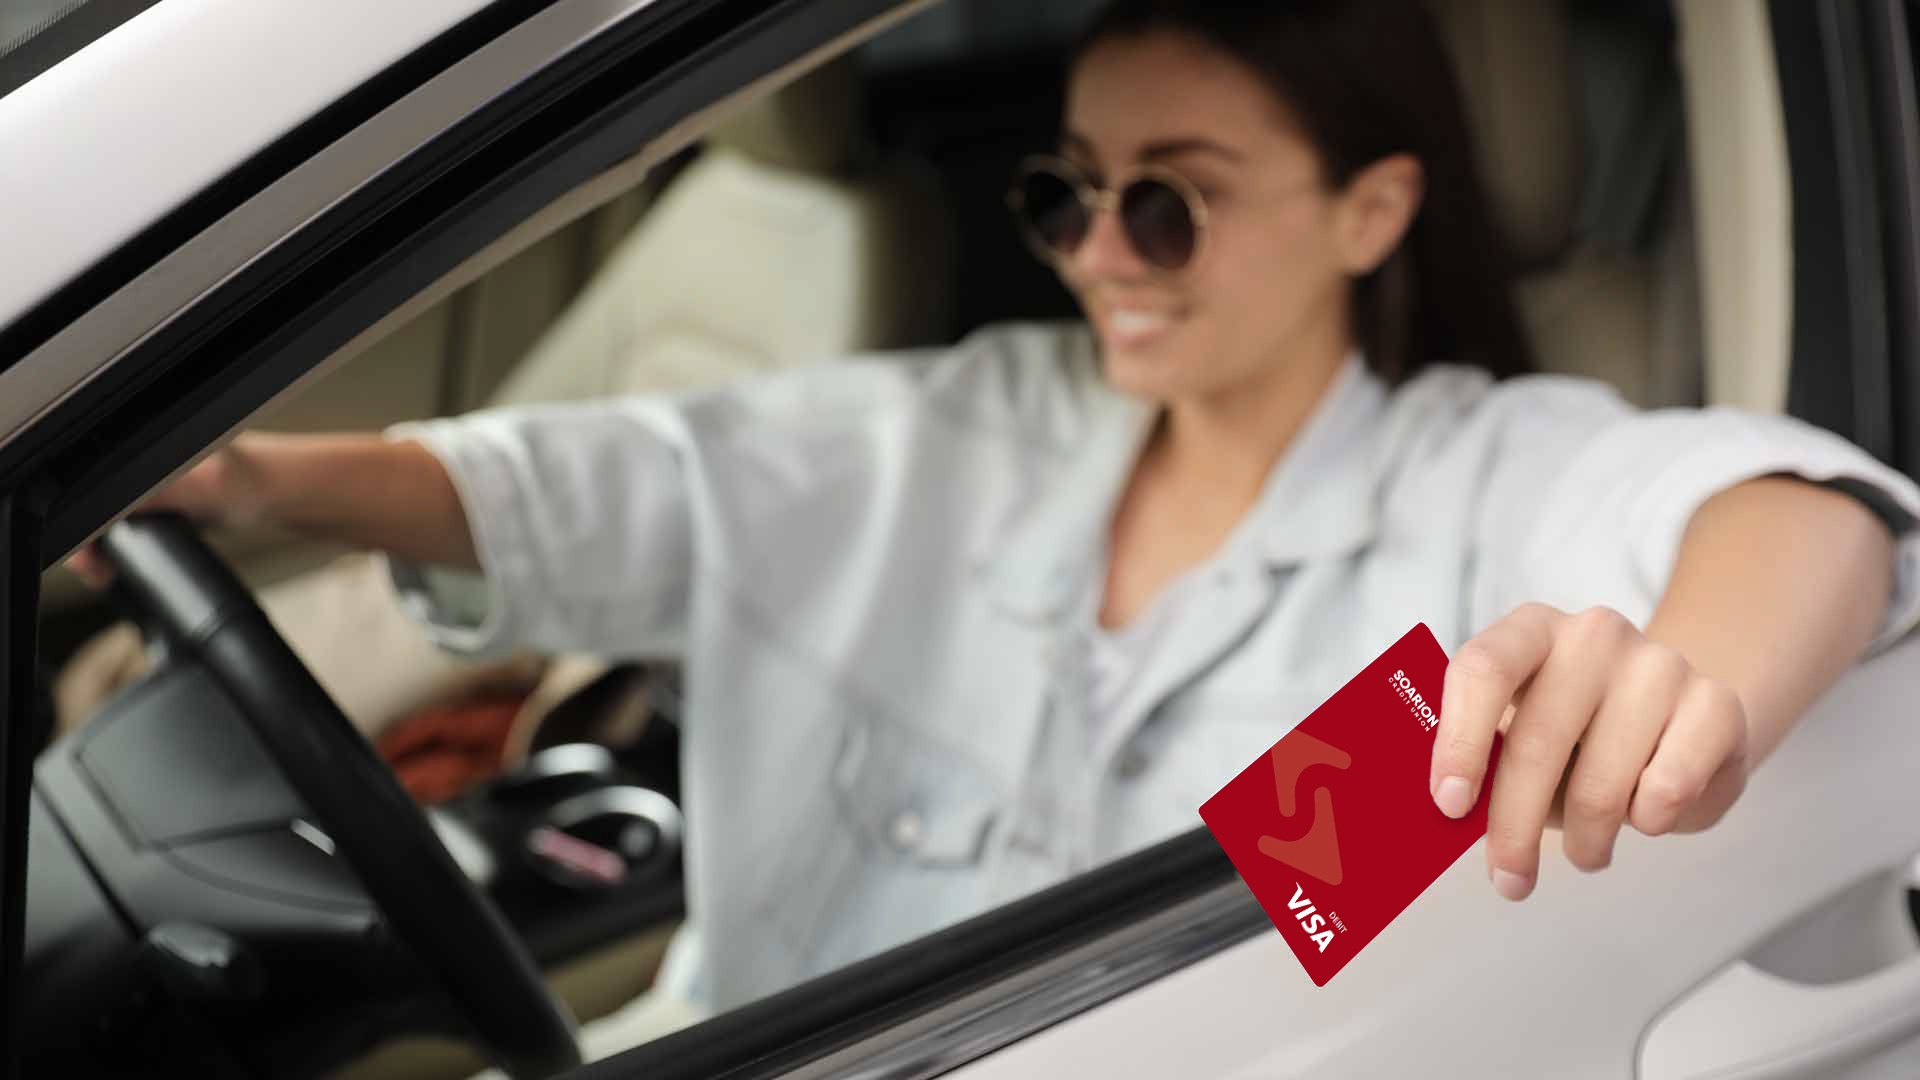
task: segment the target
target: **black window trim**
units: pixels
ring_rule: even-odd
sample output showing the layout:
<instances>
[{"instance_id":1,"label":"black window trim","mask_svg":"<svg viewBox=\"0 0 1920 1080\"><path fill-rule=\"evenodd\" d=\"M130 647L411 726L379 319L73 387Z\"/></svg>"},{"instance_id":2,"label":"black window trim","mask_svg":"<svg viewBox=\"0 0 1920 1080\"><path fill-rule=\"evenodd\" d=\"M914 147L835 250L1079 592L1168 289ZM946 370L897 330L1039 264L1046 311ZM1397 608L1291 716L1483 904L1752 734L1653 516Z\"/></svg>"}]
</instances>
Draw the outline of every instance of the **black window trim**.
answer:
<instances>
[{"instance_id":1,"label":"black window trim","mask_svg":"<svg viewBox=\"0 0 1920 1080\"><path fill-rule=\"evenodd\" d=\"M26 493L0 490L0 620L0 716L6 719L0 733L0 886L0 1077L16 1078L20 1071L20 1010L15 1006L25 991L22 960L27 876L27 823L32 765L40 733L31 721L40 574L39 552L42 507Z\"/></svg>"},{"instance_id":2,"label":"black window trim","mask_svg":"<svg viewBox=\"0 0 1920 1080\"><path fill-rule=\"evenodd\" d=\"M1792 0L1771 0L1769 12L1790 162L1793 270L1792 346L1787 413L1834 431L1912 477L1920 479L1920 204L1920 125L1916 113L1912 48L1904 0L1865 0L1852 4L1808 4Z\"/></svg>"},{"instance_id":3,"label":"black window trim","mask_svg":"<svg viewBox=\"0 0 1920 1080\"><path fill-rule=\"evenodd\" d=\"M1873 130L1882 198L1890 348L1887 388L1889 407L1890 462L1910 476L1920 478L1920 97L1917 89L1910 8L1906 0L1875 0L1864 7L1872 84Z\"/></svg>"},{"instance_id":4,"label":"black window trim","mask_svg":"<svg viewBox=\"0 0 1920 1080\"><path fill-rule=\"evenodd\" d=\"M1199 827L1026 897L573 1072L570 1080L689 1080L856 1075L895 1078L934 1077L1275 928L1208 829Z\"/></svg>"}]
</instances>

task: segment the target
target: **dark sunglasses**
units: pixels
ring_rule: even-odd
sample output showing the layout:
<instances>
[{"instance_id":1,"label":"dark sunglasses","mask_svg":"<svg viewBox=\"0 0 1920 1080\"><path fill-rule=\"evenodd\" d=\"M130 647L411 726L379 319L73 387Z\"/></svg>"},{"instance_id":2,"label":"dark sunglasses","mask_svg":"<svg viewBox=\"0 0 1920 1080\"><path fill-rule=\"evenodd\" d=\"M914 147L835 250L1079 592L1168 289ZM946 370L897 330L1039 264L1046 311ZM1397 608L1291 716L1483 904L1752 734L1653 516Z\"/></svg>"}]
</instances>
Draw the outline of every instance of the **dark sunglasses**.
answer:
<instances>
[{"instance_id":1,"label":"dark sunglasses","mask_svg":"<svg viewBox=\"0 0 1920 1080\"><path fill-rule=\"evenodd\" d=\"M1108 187L1096 186L1083 170L1063 158L1037 154L1022 161L1006 198L1026 240L1043 261L1057 262L1071 257L1084 244L1099 211L1115 210L1132 249L1148 264L1161 272L1179 271L1195 260L1207 229L1207 208L1193 184L1171 170L1148 163L1124 169Z\"/></svg>"}]
</instances>

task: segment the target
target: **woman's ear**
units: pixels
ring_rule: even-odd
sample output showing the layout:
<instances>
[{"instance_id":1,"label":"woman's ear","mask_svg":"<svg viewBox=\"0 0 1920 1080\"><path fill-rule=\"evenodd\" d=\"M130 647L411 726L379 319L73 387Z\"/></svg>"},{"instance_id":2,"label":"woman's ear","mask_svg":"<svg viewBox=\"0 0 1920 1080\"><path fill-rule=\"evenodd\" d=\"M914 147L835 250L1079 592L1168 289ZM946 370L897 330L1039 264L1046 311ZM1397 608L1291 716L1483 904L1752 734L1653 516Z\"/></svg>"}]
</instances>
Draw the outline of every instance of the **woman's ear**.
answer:
<instances>
[{"instance_id":1,"label":"woman's ear","mask_svg":"<svg viewBox=\"0 0 1920 1080\"><path fill-rule=\"evenodd\" d=\"M1424 192L1424 170L1418 159L1411 154L1401 153L1385 156L1352 175L1340 196L1336 223L1336 241L1342 269L1351 276L1362 276L1378 268L1396 249L1419 210Z\"/></svg>"}]
</instances>

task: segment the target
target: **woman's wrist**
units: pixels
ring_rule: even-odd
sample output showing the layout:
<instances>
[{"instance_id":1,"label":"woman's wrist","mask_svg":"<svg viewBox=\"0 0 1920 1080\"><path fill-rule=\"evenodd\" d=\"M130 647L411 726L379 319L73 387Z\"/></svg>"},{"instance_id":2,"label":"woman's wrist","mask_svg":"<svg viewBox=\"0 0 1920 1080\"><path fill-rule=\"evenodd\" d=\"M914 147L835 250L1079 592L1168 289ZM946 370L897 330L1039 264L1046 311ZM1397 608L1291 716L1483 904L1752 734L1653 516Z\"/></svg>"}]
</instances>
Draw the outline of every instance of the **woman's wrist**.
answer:
<instances>
[{"instance_id":1,"label":"woman's wrist","mask_svg":"<svg viewBox=\"0 0 1920 1080\"><path fill-rule=\"evenodd\" d=\"M238 526L275 525L287 524L287 507L299 499L288 480L290 455L297 454L301 436L266 432L242 432L213 459L214 480L227 524Z\"/></svg>"},{"instance_id":2,"label":"woman's wrist","mask_svg":"<svg viewBox=\"0 0 1920 1080\"><path fill-rule=\"evenodd\" d=\"M424 446L411 439L391 439L376 433L299 434L250 432L237 437L223 453L215 479L226 521L270 524L292 532L355 547L386 551L411 560L474 567L477 559L456 490L440 461Z\"/></svg>"}]
</instances>

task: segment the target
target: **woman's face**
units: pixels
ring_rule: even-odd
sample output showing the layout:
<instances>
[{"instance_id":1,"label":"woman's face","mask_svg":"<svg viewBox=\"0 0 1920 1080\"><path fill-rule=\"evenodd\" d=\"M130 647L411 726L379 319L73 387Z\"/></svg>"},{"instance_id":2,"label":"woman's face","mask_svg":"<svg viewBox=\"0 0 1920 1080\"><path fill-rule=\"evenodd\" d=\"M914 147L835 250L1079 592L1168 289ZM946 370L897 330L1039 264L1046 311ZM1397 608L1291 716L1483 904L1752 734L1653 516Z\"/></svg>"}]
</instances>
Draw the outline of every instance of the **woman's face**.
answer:
<instances>
[{"instance_id":1,"label":"woman's face","mask_svg":"<svg viewBox=\"0 0 1920 1080\"><path fill-rule=\"evenodd\" d=\"M1347 294L1350 287L1337 219L1339 196L1325 187L1317 153L1267 86L1239 62L1187 37L1166 33L1113 39L1095 46L1077 65L1068 84L1062 154L1101 186L1126 167L1149 162L1177 172L1202 194L1209 220L1205 239L1193 260L1176 272L1158 271L1133 250L1115 213L1101 213L1080 248L1057 264L1099 337L1108 381L1124 392L1154 400L1217 397L1274 375L1277 365L1345 354L1348 341Z\"/></svg>"}]
</instances>

